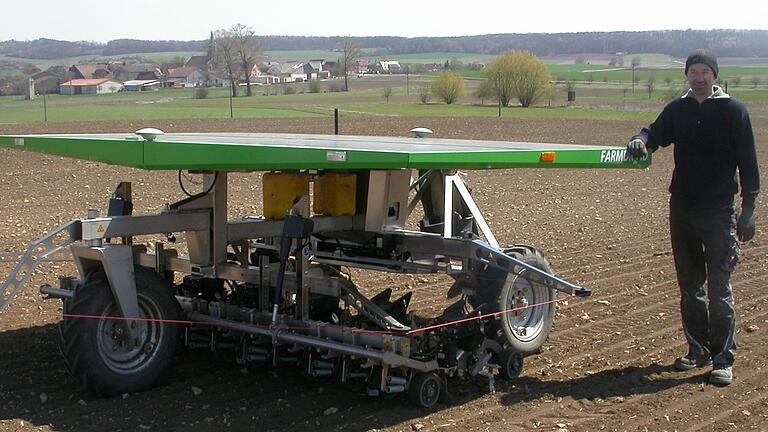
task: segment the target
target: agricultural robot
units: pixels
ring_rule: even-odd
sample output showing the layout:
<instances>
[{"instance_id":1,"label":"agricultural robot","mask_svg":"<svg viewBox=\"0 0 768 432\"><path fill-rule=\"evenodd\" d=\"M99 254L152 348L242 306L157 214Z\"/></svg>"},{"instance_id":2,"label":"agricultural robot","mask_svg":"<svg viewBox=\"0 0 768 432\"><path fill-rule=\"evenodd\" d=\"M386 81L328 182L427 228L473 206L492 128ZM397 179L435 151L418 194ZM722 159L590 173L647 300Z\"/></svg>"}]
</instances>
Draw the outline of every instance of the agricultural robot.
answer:
<instances>
[{"instance_id":1,"label":"agricultural robot","mask_svg":"<svg viewBox=\"0 0 768 432\"><path fill-rule=\"evenodd\" d=\"M0 288L0 310L6 308L40 263L67 248L80 274L60 277L57 286L42 285L42 294L64 301L58 337L67 370L95 395L107 397L149 388L164 374L181 347L229 352L238 363L251 367L296 367L309 376L336 380L369 395L406 393L415 405L431 408L445 392L451 376L486 376L492 389L494 377L511 380L520 374L525 357L539 352L552 328L558 294L587 297L591 291L556 277L542 252L528 245L500 246L459 174L459 169L644 167L651 161L626 161L621 149L607 147L441 139L319 135L228 133L172 134L146 129L133 134L0 136L2 146L150 170L178 170L183 199L168 204L157 214L133 214L131 182L119 183L104 212L89 210L86 218L72 220L31 244ZM349 269L412 274L448 274L454 281L444 294L455 301L437 316L421 316L409 311L410 293L394 298L391 288L366 297L352 280ZM228 173L262 171L264 215L245 215L228 221ZM161 240L148 245L134 243L134 236L155 235ZM406 230L408 219L419 208L418 230ZM189 192L188 175L202 179L197 191ZM422 137L430 131L416 128L413 132Z\"/></svg>"}]
</instances>

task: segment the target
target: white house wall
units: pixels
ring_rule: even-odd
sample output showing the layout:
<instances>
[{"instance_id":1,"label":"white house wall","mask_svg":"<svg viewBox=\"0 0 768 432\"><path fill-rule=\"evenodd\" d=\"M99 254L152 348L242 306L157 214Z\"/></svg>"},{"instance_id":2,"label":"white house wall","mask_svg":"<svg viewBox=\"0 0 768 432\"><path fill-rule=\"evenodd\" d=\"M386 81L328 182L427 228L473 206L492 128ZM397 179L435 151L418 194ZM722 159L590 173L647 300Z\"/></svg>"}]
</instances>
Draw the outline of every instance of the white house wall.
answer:
<instances>
[{"instance_id":1,"label":"white house wall","mask_svg":"<svg viewBox=\"0 0 768 432\"><path fill-rule=\"evenodd\" d=\"M114 93L119 91L123 88L122 84L115 82L105 82L95 88L95 93L100 94ZM85 87L83 92L85 95ZM89 94L93 94L90 91Z\"/></svg>"},{"instance_id":2,"label":"white house wall","mask_svg":"<svg viewBox=\"0 0 768 432\"><path fill-rule=\"evenodd\" d=\"M186 80L186 85L196 86L204 84L207 80L207 76L199 69L189 75Z\"/></svg>"}]
</instances>

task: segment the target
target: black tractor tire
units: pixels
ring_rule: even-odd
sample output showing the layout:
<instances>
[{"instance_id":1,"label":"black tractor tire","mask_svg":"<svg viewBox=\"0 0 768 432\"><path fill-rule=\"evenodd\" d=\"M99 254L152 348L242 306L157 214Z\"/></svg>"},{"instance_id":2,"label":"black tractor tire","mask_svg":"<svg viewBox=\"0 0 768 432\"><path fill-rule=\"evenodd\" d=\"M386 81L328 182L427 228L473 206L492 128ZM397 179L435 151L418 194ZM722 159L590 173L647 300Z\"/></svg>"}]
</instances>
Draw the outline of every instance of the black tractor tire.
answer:
<instances>
[{"instance_id":1,"label":"black tractor tire","mask_svg":"<svg viewBox=\"0 0 768 432\"><path fill-rule=\"evenodd\" d=\"M88 390L98 397L108 397L145 390L154 385L167 369L180 346L181 325L149 321L135 322L134 333L134 344L126 346L125 341L124 322L119 320L86 318L64 317L59 326L59 347L64 359L66 368ZM158 273L137 266L135 275L140 317L144 319L161 320L179 320L182 312L171 287ZM121 317L104 272L95 272L87 276L83 284L77 287L73 298L65 301L63 309L65 315L74 315L100 317Z\"/></svg>"},{"instance_id":2,"label":"black tractor tire","mask_svg":"<svg viewBox=\"0 0 768 432\"><path fill-rule=\"evenodd\" d=\"M490 267L481 270L478 280L477 294L471 302L476 306L482 305L482 313L500 312L524 306L545 303L541 306L527 308L497 316L489 321L486 327L486 334L497 341L503 346L526 356L538 353L546 341L553 326L557 306L553 302L556 298L556 291L528 277L528 272L518 266L510 273ZM550 264L539 250L525 246L516 246L505 252L529 265L540 269L552 274Z\"/></svg>"}]
</instances>

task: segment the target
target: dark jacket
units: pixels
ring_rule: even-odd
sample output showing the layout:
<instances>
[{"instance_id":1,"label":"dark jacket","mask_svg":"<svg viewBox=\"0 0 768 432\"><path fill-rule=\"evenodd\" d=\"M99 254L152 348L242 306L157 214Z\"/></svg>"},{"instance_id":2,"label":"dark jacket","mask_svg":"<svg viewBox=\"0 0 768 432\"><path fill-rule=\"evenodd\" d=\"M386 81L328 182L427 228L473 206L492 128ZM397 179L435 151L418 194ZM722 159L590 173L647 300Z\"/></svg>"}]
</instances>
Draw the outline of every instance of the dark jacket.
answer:
<instances>
[{"instance_id":1,"label":"dark jacket","mask_svg":"<svg viewBox=\"0 0 768 432\"><path fill-rule=\"evenodd\" d=\"M719 88L715 87L715 94L701 103L690 93L669 103L654 122L634 137L643 140L650 152L674 143L674 154L675 166L669 190L673 200L688 207L703 208L714 208L733 205L733 198L740 188L735 175L738 167L743 207L753 207L759 190L759 174L753 133L748 112L743 104L732 99Z\"/></svg>"}]
</instances>

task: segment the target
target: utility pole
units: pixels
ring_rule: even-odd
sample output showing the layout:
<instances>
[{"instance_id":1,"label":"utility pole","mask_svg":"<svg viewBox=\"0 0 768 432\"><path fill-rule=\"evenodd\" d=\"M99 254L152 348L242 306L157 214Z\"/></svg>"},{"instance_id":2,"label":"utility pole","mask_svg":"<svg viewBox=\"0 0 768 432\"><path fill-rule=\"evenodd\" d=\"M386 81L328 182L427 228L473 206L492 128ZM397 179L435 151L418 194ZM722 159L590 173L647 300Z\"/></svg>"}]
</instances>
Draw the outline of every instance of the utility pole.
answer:
<instances>
[{"instance_id":1,"label":"utility pole","mask_svg":"<svg viewBox=\"0 0 768 432\"><path fill-rule=\"evenodd\" d=\"M230 93L229 101L230 113L230 117L232 120L233 116L233 97L234 87L232 87L229 93Z\"/></svg>"},{"instance_id":2,"label":"utility pole","mask_svg":"<svg viewBox=\"0 0 768 432\"><path fill-rule=\"evenodd\" d=\"M407 97L409 94L409 65L406 65L406 91Z\"/></svg>"}]
</instances>

